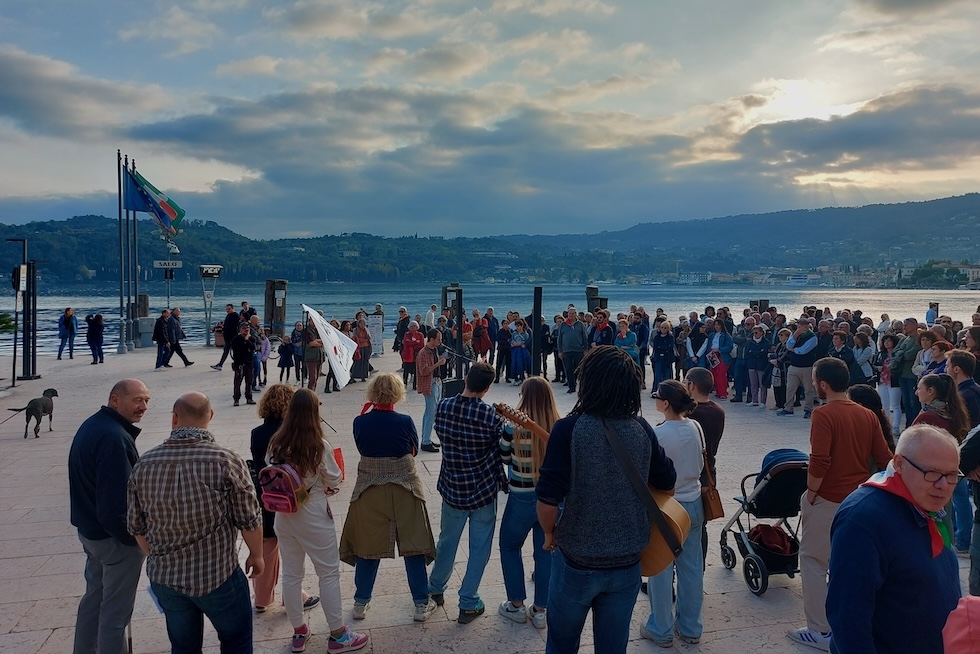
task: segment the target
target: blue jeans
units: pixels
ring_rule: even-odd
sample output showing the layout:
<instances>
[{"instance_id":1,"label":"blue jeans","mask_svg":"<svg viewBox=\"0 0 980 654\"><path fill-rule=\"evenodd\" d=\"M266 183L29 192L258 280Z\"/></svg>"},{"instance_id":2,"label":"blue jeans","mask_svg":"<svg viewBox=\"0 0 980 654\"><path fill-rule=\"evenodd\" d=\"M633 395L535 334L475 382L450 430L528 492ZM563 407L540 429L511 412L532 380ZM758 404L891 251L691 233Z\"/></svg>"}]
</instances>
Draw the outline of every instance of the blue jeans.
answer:
<instances>
[{"instance_id":1,"label":"blue jeans","mask_svg":"<svg viewBox=\"0 0 980 654\"><path fill-rule=\"evenodd\" d=\"M952 497L955 530L954 535L954 544L957 549L964 550L969 549L971 543L974 515L970 500L969 480L964 478L958 481Z\"/></svg>"},{"instance_id":2,"label":"blue jeans","mask_svg":"<svg viewBox=\"0 0 980 654\"><path fill-rule=\"evenodd\" d=\"M901 395L902 407L905 414L905 427L909 428L921 409L921 405L915 394L915 390L918 382L917 378L906 378L902 377L899 380Z\"/></svg>"},{"instance_id":3,"label":"blue jeans","mask_svg":"<svg viewBox=\"0 0 980 654\"><path fill-rule=\"evenodd\" d=\"M262 379L262 371L261 358L258 352L253 354L252 367L253 365L253 390L257 390L258 384L260 379Z\"/></svg>"},{"instance_id":4,"label":"blue jeans","mask_svg":"<svg viewBox=\"0 0 980 654\"><path fill-rule=\"evenodd\" d=\"M691 518L691 529L683 545L683 551L671 566L659 574L649 579L648 590L651 612L646 622L646 627L656 640L664 642L672 640L675 620L678 632L685 636L699 638L704 630L701 619L703 599L703 565L701 535L704 516L701 497L691 502L680 502ZM672 590L675 568L677 581L676 608L672 607Z\"/></svg>"},{"instance_id":5,"label":"blue jeans","mask_svg":"<svg viewBox=\"0 0 980 654\"><path fill-rule=\"evenodd\" d=\"M733 372L734 398L744 399L745 393L749 386L748 363L746 359L738 358L733 363Z\"/></svg>"},{"instance_id":6,"label":"blue jeans","mask_svg":"<svg viewBox=\"0 0 980 654\"><path fill-rule=\"evenodd\" d=\"M552 563L551 553L543 549L544 539L544 532L537 520L537 498L534 490L517 492L513 490L509 493L500 527L499 544L502 570L507 598L512 601L517 600L524 601L526 597L523 561L521 551L528 533L532 532L534 567L534 605L542 609L547 608Z\"/></svg>"},{"instance_id":7,"label":"blue jeans","mask_svg":"<svg viewBox=\"0 0 980 654\"><path fill-rule=\"evenodd\" d=\"M442 502L440 533L436 549L436 559L429 578L429 592L435 594L444 593L455 562L455 556L464 527L469 519L469 551L466 569L459 592L459 610L475 609L482 605L478 592L480 583L491 552L493 536L496 520L496 497L489 505L470 511L462 511Z\"/></svg>"},{"instance_id":8,"label":"blue jeans","mask_svg":"<svg viewBox=\"0 0 980 654\"><path fill-rule=\"evenodd\" d=\"M165 342L161 342L157 341L157 354L155 366L157 368L162 367L168 360L170 352L169 348Z\"/></svg>"},{"instance_id":9,"label":"blue jeans","mask_svg":"<svg viewBox=\"0 0 980 654\"><path fill-rule=\"evenodd\" d=\"M664 359L658 358L654 360L654 377L652 389L655 392L661 383L666 380L672 379L671 363Z\"/></svg>"},{"instance_id":10,"label":"blue jeans","mask_svg":"<svg viewBox=\"0 0 980 654\"><path fill-rule=\"evenodd\" d=\"M75 335L70 335L72 336L60 337L60 343L58 353L59 360L67 343L69 350L70 357L73 357L74 343Z\"/></svg>"},{"instance_id":11,"label":"blue jeans","mask_svg":"<svg viewBox=\"0 0 980 654\"><path fill-rule=\"evenodd\" d=\"M218 635L221 654L251 654L253 647L252 609L248 583L241 567L236 567L231 576L214 590L201 597L191 597L171 588L152 582L151 587L165 615L168 634L172 648L172 654L194 654L201 652L203 641L203 616L207 616L212 623Z\"/></svg>"},{"instance_id":12,"label":"blue jeans","mask_svg":"<svg viewBox=\"0 0 980 654\"><path fill-rule=\"evenodd\" d=\"M437 405L442 398L442 393L443 389L441 380L432 379L431 388L431 395L425 395L425 410L423 415L422 424L421 443L424 445L431 443L431 436L434 424L434 418Z\"/></svg>"},{"instance_id":13,"label":"blue jeans","mask_svg":"<svg viewBox=\"0 0 980 654\"><path fill-rule=\"evenodd\" d=\"M375 582L381 559L365 559L357 556L354 576L355 588L354 598L357 603L367 604L371 600ZM415 604L425 604L428 599L428 582L426 570L425 555L417 555L404 557L404 561L410 590Z\"/></svg>"},{"instance_id":14,"label":"blue jeans","mask_svg":"<svg viewBox=\"0 0 980 654\"><path fill-rule=\"evenodd\" d=\"M560 550L556 550L553 557L547 617L548 628L546 654L574 654L579 651L580 638L589 609L593 611L593 632L597 652L616 654L625 652L630 634L630 623L641 580L639 563L629 567L610 570L584 570L571 567Z\"/></svg>"}]
</instances>

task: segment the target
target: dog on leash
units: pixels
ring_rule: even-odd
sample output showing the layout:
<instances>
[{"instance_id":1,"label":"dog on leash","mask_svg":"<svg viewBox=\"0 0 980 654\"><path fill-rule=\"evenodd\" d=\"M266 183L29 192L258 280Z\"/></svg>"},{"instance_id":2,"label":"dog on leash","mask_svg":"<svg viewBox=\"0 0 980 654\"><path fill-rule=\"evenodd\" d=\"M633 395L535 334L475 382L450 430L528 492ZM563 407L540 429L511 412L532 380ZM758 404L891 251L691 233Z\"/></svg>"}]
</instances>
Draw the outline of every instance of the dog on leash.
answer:
<instances>
[{"instance_id":1,"label":"dog on leash","mask_svg":"<svg viewBox=\"0 0 980 654\"><path fill-rule=\"evenodd\" d=\"M27 406L22 408L12 408L7 410L15 412L26 411L26 420L24 438L28 438L28 432L31 420L35 418L36 424L34 428L35 438L39 437L40 428L42 417L47 415L49 419L49 432L53 430L52 424L53 414L53 398L59 396L56 389L50 388L43 392L42 397L33 399L29 402Z\"/></svg>"}]
</instances>

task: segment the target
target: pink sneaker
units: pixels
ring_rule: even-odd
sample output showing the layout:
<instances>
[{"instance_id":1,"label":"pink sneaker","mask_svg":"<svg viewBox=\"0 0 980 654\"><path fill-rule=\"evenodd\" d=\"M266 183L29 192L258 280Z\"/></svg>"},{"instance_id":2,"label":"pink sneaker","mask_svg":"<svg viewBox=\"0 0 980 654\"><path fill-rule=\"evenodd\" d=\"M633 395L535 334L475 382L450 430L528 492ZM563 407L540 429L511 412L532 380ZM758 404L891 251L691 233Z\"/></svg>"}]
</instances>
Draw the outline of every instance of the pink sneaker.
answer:
<instances>
[{"instance_id":1,"label":"pink sneaker","mask_svg":"<svg viewBox=\"0 0 980 654\"><path fill-rule=\"evenodd\" d=\"M338 638L330 635L328 646L328 652L333 653L345 652L358 650L366 646L369 641L369 635L353 631L349 626L345 626L344 634Z\"/></svg>"}]
</instances>

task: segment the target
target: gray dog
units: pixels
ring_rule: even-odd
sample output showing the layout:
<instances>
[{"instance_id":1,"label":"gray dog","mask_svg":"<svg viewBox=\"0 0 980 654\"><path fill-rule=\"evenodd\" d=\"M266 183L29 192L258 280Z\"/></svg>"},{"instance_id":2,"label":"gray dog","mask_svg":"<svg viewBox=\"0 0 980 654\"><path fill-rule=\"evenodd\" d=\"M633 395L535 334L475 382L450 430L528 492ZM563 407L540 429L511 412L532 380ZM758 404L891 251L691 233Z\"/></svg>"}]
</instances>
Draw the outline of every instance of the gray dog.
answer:
<instances>
[{"instance_id":1,"label":"gray dog","mask_svg":"<svg viewBox=\"0 0 980 654\"><path fill-rule=\"evenodd\" d=\"M17 412L26 410L26 420L24 438L28 438L28 431L30 422L32 418L36 420L36 424L34 428L35 438L39 437L40 426L43 415L47 415L49 419L49 432L53 430L52 426L53 410L53 397L59 397L57 390L53 389L44 390L43 397L32 399L26 407L7 410Z\"/></svg>"}]
</instances>

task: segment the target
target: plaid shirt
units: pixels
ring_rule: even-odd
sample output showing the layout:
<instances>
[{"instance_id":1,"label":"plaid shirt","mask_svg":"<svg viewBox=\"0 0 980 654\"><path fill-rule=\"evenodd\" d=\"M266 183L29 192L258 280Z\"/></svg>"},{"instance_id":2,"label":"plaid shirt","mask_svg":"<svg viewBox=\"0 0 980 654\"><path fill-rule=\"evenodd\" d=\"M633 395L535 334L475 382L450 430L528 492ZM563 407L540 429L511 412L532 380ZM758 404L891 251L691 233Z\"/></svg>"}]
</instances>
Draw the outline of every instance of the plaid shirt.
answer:
<instances>
[{"instance_id":1,"label":"plaid shirt","mask_svg":"<svg viewBox=\"0 0 980 654\"><path fill-rule=\"evenodd\" d=\"M416 355L416 384L418 393L425 395L431 395L432 391L431 388L433 378L441 378L445 376L444 372L448 363L438 367L433 367L438 360L438 351L425 345Z\"/></svg>"},{"instance_id":2,"label":"plaid shirt","mask_svg":"<svg viewBox=\"0 0 980 654\"><path fill-rule=\"evenodd\" d=\"M441 401L437 407L434 425L441 442L443 459L436 488L448 505L459 510L468 511L479 509L493 502L499 490L506 488L506 480L501 459L500 438L506 438L503 419L492 406L485 403L479 398L458 395Z\"/></svg>"},{"instance_id":3,"label":"plaid shirt","mask_svg":"<svg viewBox=\"0 0 980 654\"><path fill-rule=\"evenodd\" d=\"M237 453L216 444L210 431L196 428L176 428L164 443L148 451L133 469L128 488L128 527L131 534L144 536L151 546L146 571L150 580L192 597L200 597L214 590L228 579L238 565L237 532L258 529L262 522L256 493L244 460Z\"/></svg>"}]
</instances>

